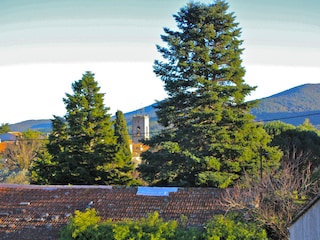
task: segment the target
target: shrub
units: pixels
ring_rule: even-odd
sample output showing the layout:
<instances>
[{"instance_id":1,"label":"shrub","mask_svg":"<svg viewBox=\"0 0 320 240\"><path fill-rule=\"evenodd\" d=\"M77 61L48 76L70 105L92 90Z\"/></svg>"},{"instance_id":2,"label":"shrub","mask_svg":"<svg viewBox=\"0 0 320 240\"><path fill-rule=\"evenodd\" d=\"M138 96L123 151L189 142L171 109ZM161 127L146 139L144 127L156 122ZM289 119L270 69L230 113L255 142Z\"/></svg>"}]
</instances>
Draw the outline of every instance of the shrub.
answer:
<instances>
[{"instance_id":1,"label":"shrub","mask_svg":"<svg viewBox=\"0 0 320 240\"><path fill-rule=\"evenodd\" d=\"M267 234L265 230L261 228L255 223L246 221L237 215L231 214L226 216L222 215L217 215L211 220L206 224L205 238L203 239L214 240L218 240L222 239L229 240L267 240Z\"/></svg>"},{"instance_id":2,"label":"shrub","mask_svg":"<svg viewBox=\"0 0 320 240\"><path fill-rule=\"evenodd\" d=\"M147 218L142 218L137 221L131 220L126 220L118 222L114 222L110 219L106 221L102 222L94 209L88 209L84 212L76 211L75 216L71 218L70 223L61 231L60 239L65 240L77 239L80 240L88 239L93 240L152 240L177 240L181 239L186 240L218 240L222 239L229 240L260 240L267 239L265 230L260 228L254 223L249 223L244 221L235 215L231 215L226 217L222 215L218 215L208 222L204 229L193 227L190 228L182 223L180 226L176 220L165 221L160 218L158 212L154 212L153 214L149 214Z\"/></svg>"},{"instance_id":3,"label":"shrub","mask_svg":"<svg viewBox=\"0 0 320 240\"><path fill-rule=\"evenodd\" d=\"M66 227L62 229L60 239L66 240L77 239L97 239L93 237L97 231L101 218L97 215L97 213L95 209L88 209L84 212L82 212L78 210L75 211L75 216L70 218L70 222Z\"/></svg>"}]
</instances>

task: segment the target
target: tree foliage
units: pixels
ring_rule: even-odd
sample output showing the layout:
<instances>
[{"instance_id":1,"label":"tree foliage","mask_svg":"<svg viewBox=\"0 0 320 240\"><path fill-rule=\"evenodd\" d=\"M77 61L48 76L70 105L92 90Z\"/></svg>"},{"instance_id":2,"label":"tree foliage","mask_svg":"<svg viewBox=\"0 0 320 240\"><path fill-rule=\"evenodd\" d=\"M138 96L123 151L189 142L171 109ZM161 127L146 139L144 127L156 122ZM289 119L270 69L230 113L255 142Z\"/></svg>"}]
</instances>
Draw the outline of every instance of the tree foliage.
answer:
<instances>
[{"instance_id":1,"label":"tree foliage","mask_svg":"<svg viewBox=\"0 0 320 240\"><path fill-rule=\"evenodd\" d=\"M41 132L28 129L28 131L22 133L22 137L18 139L15 144L7 144L7 146L3 154L3 157L6 158L8 164L14 165L15 166L21 170L26 169L28 171L32 162L35 158L37 153L39 150L43 145L43 141L45 140L42 136Z\"/></svg>"},{"instance_id":2,"label":"tree foliage","mask_svg":"<svg viewBox=\"0 0 320 240\"><path fill-rule=\"evenodd\" d=\"M2 154L2 158L0 161L1 166L0 169L0 178L3 182L12 183L17 183L26 184L30 183L29 175L29 171L32 163L36 158L37 153L44 145L45 138L43 137L41 132L28 129L27 131L22 133L18 140L14 143L7 143L6 148Z\"/></svg>"},{"instance_id":3,"label":"tree foliage","mask_svg":"<svg viewBox=\"0 0 320 240\"><path fill-rule=\"evenodd\" d=\"M147 218L142 218L137 221L129 220L118 222L113 222L111 219L103 222L97 222L98 218L94 209L88 209L84 212L76 212L75 216L71 218L70 224L61 231L61 240L70 240L75 238L80 240L83 239L103 239L118 240L133 239L137 240L150 239L173 239L177 227L177 222L173 220L166 222L160 218L157 212L149 214Z\"/></svg>"},{"instance_id":4,"label":"tree foliage","mask_svg":"<svg viewBox=\"0 0 320 240\"><path fill-rule=\"evenodd\" d=\"M123 112L118 110L116 113L116 117L114 127L115 131L115 135L117 138L117 140L119 151L117 151L122 153L127 162L131 162L131 158L130 141L129 135L126 122L124 116Z\"/></svg>"},{"instance_id":5,"label":"tree foliage","mask_svg":"<svg viewBox=\"0 0 320 240\"><path fill-rule=\"evenodd\" d=\"M237 211L243 213L244 217L248 220L254 221L266 229L269 239L282 240L289 239L287 228L292 221L294 216L318 193L318 187L317 182L312 179L310 168L300 171L295 161L289 161L283 163L280 169L271 173L266 174L259 182L253 180L248 176L246 176L246 182L245 186L237 185L231 189L227 189L221 204L231 211Z\"/></svg>"},{"instance_id":6,"label":"tree foliage","mask_svg":"<svg viewBox=\"0 0 320 240\"><path fill-rule=\"evenodd\" d=\"M62 229L60 239L65 239L63 240L71 239L69 240L76 239L97 239L95 238L87 238L89 234L89 236L95 231L97 231L98 227L99 222L100 223L101 219L97 214L96 210L94 209L88 209L84 212L82 212L78 210L75 211L74 216L71 217L70 222L67 226Z\"/></svg>"},{"instance_id":7,"label":"tree foliage","mask_svg":"<svg viewBox=\"0 0 320 240\"><path fill-rule=\"evenodd\" d=\"M272 145L277 146L283 151L282 163L291 162L295 162L297 167L302 171L308 168L311 163L311 170L313 171L320 167L320 131L313 126L307 119L304 123L298 126L295 126L278 121L271 122L264 125L265 130L272 136Z\"/></svg>"},{"instance_id":8,"label":"tree foliage","mask_svg":"<svg viewBox=\"0 0 320 240\"><path fill-rule=\"evenodd\" d=\"M257 223L248 221L244 219L244 218L237 214L229 214L225 216L223 215L217 215L211 220L206 224L206 239L214 239L221 240L219 239L242 240L267 240L267 234L265 229L261 228Z\"/></svg>"},{"instance_id":9,"label":"tree foliage","mask_svg":"<svg viewBox=\"0 0 320 240\"><path fill-rule=\"evenodd\" d=\"M0 126L0 134L3 134L11 131L9 124L10 123L2 123Z\"/></svg>"},{"instance_id":10,"label":"tree foliage","mask_svg":"<svg viewBox=\"0 0 320 240\"><path fill-rule=\"evenodd\" d=\"M165 221L159 217L158 211L148 215L148 217L137 220L126 220L115 222L111 219L102 222L96 211L93 209L88 209L84 212L76 211L75 216L71 218L70 223L62 229L60 236L60 240L67 240L76 239L80 240L85 239L94 239L98 240L102 239L119 240L133 239L138 240L150 239L159 240L175 240L179 239L188 240L237 239L250 240L258 240L267 239L265 230L260 228L258 225L252 222L247 222L243 219L231 215L226 217L222 215L217 215L205 225L204 230L200 228L183 226L176 220Z\"/></svg>"},{"instance_id":11,"label":"tree foliage","mask_svg":"<svg viewBox=\"0 0 320 240\"><path fill-rule=\"evenodd\" d=\"M57 184L121 184L125 185L128 181L127 171L130 171L130 166L126 168L122 162L123 160L116 157L118 148L116 136L114 134L113 122L109 113L109 108L104 106L104 94L99 92L100 88L94 78L94 74L86 71L81 80L75 81L72 85L73 94L66 94L66 98L63 99L67 112L64 117L57 117L56 115L52 121L52 132L49 137L49 141L44 151L39 154L38 158L33 167L33 180L38 183ZM123 171L125 176L123 181L118 171Z\"/></svg>"},{"instance_id":12,"label":"tree foliage","mask_svg":"<svg viewBox=\"0 0 320 240\"><path fill-rule=\"evenodd\" d=\"M124 116L123 112L118 110L116 113L116 116L114 126L115 135L117 139L116 159L118 164L114 169L114 182L116 185L116 179L119 179L119 184L127 183L125 185L134 185L139 183L132 179L134 167L132 160L132 156L130 148L130 140L126 122Z\"/></svg>"},{"instance_id":13,"label":"tree foliage","mask_svg":"<svg viewBox=\"0 0 320 240\"><path fill-rule=\"evenodd\" d=\"M178 32L164 27L165 34L161 38L169 47L158 46L158 51L163 55L164 61L156 60L154 66L154 71L162 80L169 97L163 101L157 103L157 114L160 124L166 128L146 143L151 147L142 155L143 163L139 168L142 177L151 184L156 185L199 186L228 187L246 171L255 174L259 173L260 148L269 154L268 159L263 158L265 171L278 165L281 154L276 148L267 146L271 140L260 124L253 123L254 117L249 113L251 107L255 106L256 102L245 102L245 97L256 88L244 83L243 79L245 71L241 65L242 61L240 57L242 53L240 35L241 31L236 22L233 14L227 12L229 6L223 1L216 1L212 4L190 3L181 9L174 17L177 23Z\"/></svg>"}]
</instances>

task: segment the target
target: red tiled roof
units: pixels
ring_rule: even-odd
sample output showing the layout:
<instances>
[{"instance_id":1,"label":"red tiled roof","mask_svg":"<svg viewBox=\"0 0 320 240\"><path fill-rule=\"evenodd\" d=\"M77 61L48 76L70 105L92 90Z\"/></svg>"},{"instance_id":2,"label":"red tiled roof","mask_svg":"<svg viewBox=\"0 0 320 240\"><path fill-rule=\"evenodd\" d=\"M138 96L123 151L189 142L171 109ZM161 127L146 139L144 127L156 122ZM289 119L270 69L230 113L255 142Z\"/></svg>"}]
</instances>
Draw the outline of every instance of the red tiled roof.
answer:
<instances>
[{"instance_id":1,"label":"red tiled roof","mask_svg":"<svg viewBox=\"0 0 320 240\"><path fill-rule=\"evenodd\" d=\"M159 216L165 220L175 219L179 219L182 214L188 218L188 225L203 225L215 214L222 211L219 205L219 199L223 190L211 188L172 188L173 190L165 195L161 196L147 196L143 191L138 194L139 187L84 186L48 186L0 184L0 239L58 239L60 228L67 224L70 216L77 210L83 211L89 206L96 209L103 220L111 218L114 220L134 219L134 220L146 217L148 213L159 212Z\"/></svg>"}]
</instances>

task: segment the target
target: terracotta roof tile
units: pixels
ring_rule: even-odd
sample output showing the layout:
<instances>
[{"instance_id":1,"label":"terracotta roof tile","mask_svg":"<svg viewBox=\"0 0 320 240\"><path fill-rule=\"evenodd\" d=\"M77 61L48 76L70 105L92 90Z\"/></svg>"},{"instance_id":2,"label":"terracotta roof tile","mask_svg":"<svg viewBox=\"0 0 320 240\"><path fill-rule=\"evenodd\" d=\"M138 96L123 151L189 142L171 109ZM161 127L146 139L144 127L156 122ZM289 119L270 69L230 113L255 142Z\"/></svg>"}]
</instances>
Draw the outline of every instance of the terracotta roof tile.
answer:
<instances>
[{"instance_id":1,"label":"terracotta roof tile","mask_svg":"<svg viewBox=\"0 0 320 240\"><path fill-rule=\"evenodd\" d=\"M0 239L58 239L60 228L67 224L71 215L77 210L84 210L89 207L96 209L103 220L112 218L114 221L126 219L139 219L142 217L146 217L148 213L159 212L159 216L165 220L175 219L178 220L182 214L188 217L188 225L202 225L215 214L221 211L221 207L218 203L223 190L211 188L175 188L176 191L171 192L166 196L149 196L137 194L138 187L85 186L52 186L18 185L0 184Z\"/></svg>"}]
</instances>

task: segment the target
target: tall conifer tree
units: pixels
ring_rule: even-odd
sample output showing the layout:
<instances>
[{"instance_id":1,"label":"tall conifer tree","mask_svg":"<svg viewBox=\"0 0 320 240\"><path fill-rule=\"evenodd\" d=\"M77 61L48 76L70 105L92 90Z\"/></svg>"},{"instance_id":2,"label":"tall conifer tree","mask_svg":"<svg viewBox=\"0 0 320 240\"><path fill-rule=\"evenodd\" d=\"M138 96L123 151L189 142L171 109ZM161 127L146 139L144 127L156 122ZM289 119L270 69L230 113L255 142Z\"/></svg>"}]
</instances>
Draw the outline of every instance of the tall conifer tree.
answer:
<instances>
[{"instance_id":1,"label":"tall conifer tree","mask_svg":"<svg viewBox=\"0 0 320 240\"><path fill-rule=\"evenodd\" d=\"M66 106L67 113L63 118L55 116L52 122L53 129L47 145L47 153L42 153L34 164L33 173L33 178L35 182L54 184L125 184L127 182L121 182L113 173L118 167L120 163L124 170L123 164L120 159L116 157L118 148L117 143L117 139L114 134L113 121L112 123L111 116L108 112L109 108L104 106L104 94L99 92L100 88L94 78L94 74L90 72L86 72L80 81L75 81L72 85L73 94L67 94L63 100Z\"/></svg>"},{"instance_id":2,"label":"tall conifer tree","mask_svg":"<svg viewBox=\"0 0 320 240\"><path fill-rule=\"evenodd\" d=\"M154 71L164 83L168 98L157 104L157 113L160 124L167 128L148 142L150 149L142 155L144 160L139 169L143 178L151 184L158 185L201 186L226 187L230 185L246 171L253 174L258 174L260 170L261 149L269 154L269 158L262 157L264 171L278 165L281 153L277 149L267 146L271 139L260 125L253 122L254 118L250 113L250 109L256 102L245 102L245 98L256 88L245 83L243 78L245 73L240 56L242 52L240 35L241 31L232 13L228 13L228 3L218 0L211 4L191 3L181 9L174 17L177 23L178 32L165 27L162 39L169 47L156 46L165 60L155 60Z\"/></svg>"},{"instance_id":3,"label":"tall conifer tree","mask_svg":"<svg viewBox=\"0 0 320 240\"><path fill-rule=\"evenodd\" d=\"M130 144L130 140L126 122L123 112L118 110L116 113L116 117L114 125L115 135L117 138L117 140L118 146L122 153L126 156L127 162L131 162L132 154L131 156Z\"/></svg>"},{"instance_id":4,"label":"tall conifer tree","mask_svg":"<svg viewBox=\"0 0 320 240\"><path fill-rule=\"evenodd\" d=\"M118 165L115 168L111 167L113 175L113 179L118 179L120 184L126 183L126 185L136 184L136 182L133 178L133 174L134 166L132 160L132 156L130 148L130 140L126 122L123 112L118 110L116 113L116 117L115 121L114 126L115 135L117 139L117 152L116 157Z\"/></svg>"}]
</instances>

